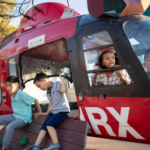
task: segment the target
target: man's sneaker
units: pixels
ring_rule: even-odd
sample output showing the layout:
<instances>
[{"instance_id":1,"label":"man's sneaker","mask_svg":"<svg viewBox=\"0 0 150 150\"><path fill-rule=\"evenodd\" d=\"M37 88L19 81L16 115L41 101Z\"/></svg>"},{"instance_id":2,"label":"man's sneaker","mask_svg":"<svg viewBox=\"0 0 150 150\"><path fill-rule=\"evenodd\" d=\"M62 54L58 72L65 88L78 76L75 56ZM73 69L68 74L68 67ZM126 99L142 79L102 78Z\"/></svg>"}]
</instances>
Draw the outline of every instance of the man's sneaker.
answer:
<instances>
[{"instance_id":1,"label":"man's sneaker","mask_svg":"<svg viewBox=\"0 0 150 150\"><path fill-rule=\"evenodd\" d=\"M7 150L9 149L2 148L2 150Z\"/></svg>"},{"instance_id":2,"label":"man's sneaker","mask_svg":"<svg viewBox=\"0 0 150 150\"><path fill-rule=\"evenodd\" d=\"M23 149L26 150L41 150L39 146L33 145L32 144L29 148Z\"/></svg>"},{"instance_id":3,"label":"man's sneaker","mask_svg":"<svg viewBox=\"0 0 150 150\"><path fill-rule=\"evenodd\" d=\"M57 144L51 143L50 145L43 149L43 150L47 150L58 149L59 150L60 148L60 144L58 142Z\"/></svg>"}]
</instances>

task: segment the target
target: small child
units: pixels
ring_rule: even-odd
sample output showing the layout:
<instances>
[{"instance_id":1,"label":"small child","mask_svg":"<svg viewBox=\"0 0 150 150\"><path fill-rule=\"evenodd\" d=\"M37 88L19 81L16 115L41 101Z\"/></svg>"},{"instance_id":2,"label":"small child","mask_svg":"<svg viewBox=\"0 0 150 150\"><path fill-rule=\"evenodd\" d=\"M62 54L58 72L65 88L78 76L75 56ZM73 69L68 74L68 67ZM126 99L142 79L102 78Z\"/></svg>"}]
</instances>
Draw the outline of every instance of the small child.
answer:
<instances>
[{"instance_id":1,"label":"small child","mask_svg":"<svg viewBox=\"0 0 150 150\"><path fill-rule=\"evenodd\" d=\"M129 75L128 74L125 69L121 69L123 70L109 71L107 71L99 73L98 71L98 73L94 73L93 79L92 82L92 86L95 86L95 82L102 83L100 84L107 85L114 85L127 84L127 82L131 82L130 79ZM96 70L101 69L111 68L119 66L120 64L119 58L111 51L107 51L109 50L102 52L98 59L96 65L95 63L96 67L95 68Z\"/></svg>"},{"instance_id":2,"label":"small child","mask_svg":"<svg viewBox=\"0 0 150 150\"><path fill-rule=\"evenodd\" d=\"M57 81L53 83L53 82L50 81L46 74L42 73L38 73L40 74L37 74L34 80L34 84L39 88L44 91L47 91L47 96L50 102L46 113L43 113L43 115L48 115L45 121L42 126L38 137L35 143L36 144L31 146L28 148L23 150L40 150L40 148L39 146L46 135L47 132L47 130L52 140L52 143L47 147L42 150L60 149L60 145L58 142L57 134L55 129L54 127L58 125L65 119L68 117L70 110L69 104L67 100L65 100L63 93L66 93L66 86L64 82L64 78L60 76L61 83Z\"/></svg>"},{"instance_id":3,"label":"small child","mask_svg":"<svg viewBox=\"0 0 150 150\"><path fill-rule=\"evenodd\" d=\"M15 130L19 128L23 127L28 124L26 123L31 123L32 121L32 117L31 106L34 101L38 111L39 112L35 114L35 118L38 118L41 113L41 108L37 100L19 89L19 80L17 77L13 76L9 76L6 80L5 82L6 84L6 89L9 94L13 96L11 98L12 108L14 112L13 114L5 115L0 116L0 125L7 125L3 139L3 141L2 150L7 150L10 144Z\"/></svg>"},{"instance_id":4,"label":"small child","mask_svg":"<svg viewBox=\"0 0 150 150\"><path fill-rule=\"evenodd\" d=\"M150 51L146 53L144 57L144 61L143 65L146 69L147 72L146 72L150 80Z\"/></svg>"}]
</instances>

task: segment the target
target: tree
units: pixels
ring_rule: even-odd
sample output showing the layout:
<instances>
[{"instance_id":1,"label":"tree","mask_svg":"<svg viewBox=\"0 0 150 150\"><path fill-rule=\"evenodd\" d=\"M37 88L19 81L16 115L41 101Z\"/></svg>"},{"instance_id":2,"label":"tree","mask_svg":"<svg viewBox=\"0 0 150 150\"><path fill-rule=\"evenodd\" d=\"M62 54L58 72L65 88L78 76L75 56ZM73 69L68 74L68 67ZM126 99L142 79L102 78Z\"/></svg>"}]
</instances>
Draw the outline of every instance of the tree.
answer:
<instances>
[{"instance_id":1,"label":"tree","mask_svg":"<svg viewBox=\"0 0 150 150\"><path fill-rule=\"evenodd\" d=\"M10 20L13 16L15 12L16 0L7 0L3 1L0 1L0 39L5 37L5 36L9 34L18 28L14 27L16 26L9 25Z\"/></svg>"}]
</instances>

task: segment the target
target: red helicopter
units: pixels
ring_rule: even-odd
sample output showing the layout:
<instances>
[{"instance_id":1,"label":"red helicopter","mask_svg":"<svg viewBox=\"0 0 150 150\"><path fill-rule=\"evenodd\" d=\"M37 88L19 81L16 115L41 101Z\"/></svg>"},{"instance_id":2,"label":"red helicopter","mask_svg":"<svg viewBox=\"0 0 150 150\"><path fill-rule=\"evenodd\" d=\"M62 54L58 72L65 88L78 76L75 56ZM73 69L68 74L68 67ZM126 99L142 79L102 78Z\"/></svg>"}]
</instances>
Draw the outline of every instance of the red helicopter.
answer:
<instances>
[{"instance_id":1,"label":"red helicopter","mask_svg":"<svg viewBox=\"0 0 150 150\"><path fill-rule=\"evenodd\" d=\"M143 15L150 3L150 0L104 0L88 0L88 7L90 14L86 15L82 15L65 5L58 3L45 3L39 4L29 9L21 20L19 28L15 31L1 40L0 47L0 80L1 98L0 115L13 113L11 106L11 100L9 95L6 91L5 84L5 79L10 75L18 76L20 80L20 88L39 99L42 99L41 103L47 103L44 93L40 93L33 84L33 80L36 74L41 71L47 74L53 81L58 80L58 74L62 74L66 78L68 90L66 96L70 103L71 108L79 110L78 120L84 120L88 122L90 126L89 134L90 136L146 143L150 143L150 118L148 114L150 114L150 31L150 17ZM120 64L115 67L109 68L99 68L95 69L95 65L101 53L106 51L111 51L119 60ZM106 79L102 76L107 72L120 72L124 72L125 85L115 79L115 75ZM44 112L47 105L41 105ZM33 112L37 111L32 106Z\"/></svg>"}]
</instances>

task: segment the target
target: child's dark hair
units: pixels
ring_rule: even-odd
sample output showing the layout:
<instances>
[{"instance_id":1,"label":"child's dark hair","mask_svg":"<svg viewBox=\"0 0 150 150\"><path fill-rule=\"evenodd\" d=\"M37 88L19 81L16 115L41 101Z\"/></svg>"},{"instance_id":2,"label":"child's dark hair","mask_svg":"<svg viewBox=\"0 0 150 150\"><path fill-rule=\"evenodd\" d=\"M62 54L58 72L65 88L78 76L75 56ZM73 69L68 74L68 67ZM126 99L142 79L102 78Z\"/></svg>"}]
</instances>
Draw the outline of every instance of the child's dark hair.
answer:
<instances>
[{"instance_id":1,"label":"child's dark hair","mask_svg":"<svg viewBox=\"0 0 150 150\"><path fill-rule=\"evenodd\" d=\"M106 50L108 51L103 51L97 59L97 61L95 65L98 66L103 69L107 69L106 68L103 64L102 62L103 60L103 55L107 53L113 53L115 57L115 65L120 65L121 64L118 57L116 53L111 52L113 51Z\"/></svg>"},{"instance_id":2,"label":"child's dark hair","mask_svg":"<svg viewBox=\"0 0 150 150\"><path fill-rule=\"evenodd\" d=\"M7 82L14 83L18 83L19 85L19 78L15 76L10 76L5 80L5 84Z\"/></svg>"},{"instance_id":3,"label":"child's dark hair","mask_svg":"<svg viewBox=\"0 0 150 150\"><path fill-rule=\"evenodd\" d=\"M42 72L37 74L36 75L34 81L34 85L36 81L42 81L42 79L48 78L48 76Z\"/></svg>"}]
</instances>

